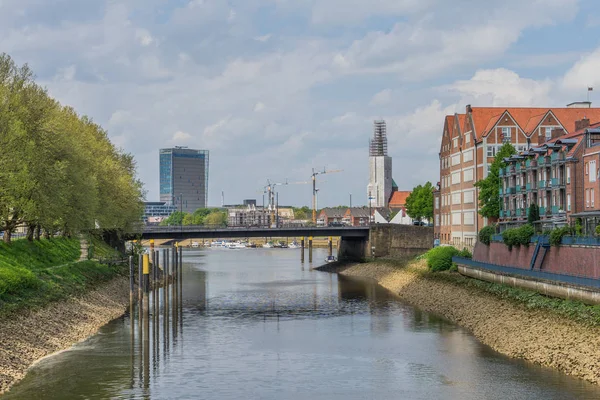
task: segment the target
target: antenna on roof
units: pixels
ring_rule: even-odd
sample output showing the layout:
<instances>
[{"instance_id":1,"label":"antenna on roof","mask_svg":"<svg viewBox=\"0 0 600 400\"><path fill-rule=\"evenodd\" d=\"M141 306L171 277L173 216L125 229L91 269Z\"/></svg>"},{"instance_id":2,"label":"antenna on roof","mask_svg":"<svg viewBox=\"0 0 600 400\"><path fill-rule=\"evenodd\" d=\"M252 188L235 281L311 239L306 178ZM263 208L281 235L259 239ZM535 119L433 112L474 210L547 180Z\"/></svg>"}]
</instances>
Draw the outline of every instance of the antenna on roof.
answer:
<instances>
[{"instance_id":1,"label":"antenna on roof","mask_svg":"<svg viewBox=\"0 0 600 400\"><path fill-rule=\"evenodd\" d=\"M590 92L594 91L593 90L593 87L589 86L588 85L587 92L587 99L588 103L590 100Z\"/></svg>"}]
</instances>

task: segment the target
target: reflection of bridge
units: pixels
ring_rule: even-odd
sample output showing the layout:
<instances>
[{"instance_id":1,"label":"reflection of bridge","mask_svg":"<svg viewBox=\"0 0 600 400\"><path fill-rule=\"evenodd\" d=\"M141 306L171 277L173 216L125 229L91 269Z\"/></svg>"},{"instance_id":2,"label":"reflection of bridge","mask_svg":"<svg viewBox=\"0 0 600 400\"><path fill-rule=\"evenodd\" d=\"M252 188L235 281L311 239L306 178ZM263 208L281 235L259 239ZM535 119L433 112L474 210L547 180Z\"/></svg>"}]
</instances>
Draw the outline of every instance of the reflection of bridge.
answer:
<instances>
[{"instance_id":1,"label":"reflection of bridge","mask_svg":"<svg viewBox=\"0 0 600 400\"><path fill-rule=\"evenodd\" d=\"M242 238L259 237L326 237L330 236L346 238L360 238L363 240L368 240L370 228L368 226L358 227L293 227L275 228L253 227L227 228L210 228L203 226L153 226L149 227L145 227L142 233L142 239L177 239L181 240L190 239Z\"/></svg>"}]
</instances>

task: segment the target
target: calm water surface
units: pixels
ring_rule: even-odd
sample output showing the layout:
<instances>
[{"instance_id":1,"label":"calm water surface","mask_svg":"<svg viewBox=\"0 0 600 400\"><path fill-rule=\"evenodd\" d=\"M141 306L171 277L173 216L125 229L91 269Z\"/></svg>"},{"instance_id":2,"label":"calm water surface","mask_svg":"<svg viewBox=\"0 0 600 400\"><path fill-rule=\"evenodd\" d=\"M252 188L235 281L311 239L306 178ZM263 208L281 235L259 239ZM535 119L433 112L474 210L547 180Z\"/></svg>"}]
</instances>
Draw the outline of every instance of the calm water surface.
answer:
<instances>
[{"instance_id":1,"label":"calm water surface","mask_svg":"<svg viewBox=\"0 0 600 400\"><path fill-rule=\"evenodd\" d=\"M127 316L104 327L97 335L67 351L42 361L3 399L92 399L113 398L136 399L488 399L600 399L600 388L553 371L499 355L453 324L404 304L374 284L309 270L311 265L300 263L300 250L280 249L213 250L185 252L182 317L175 334L165 343L162 333L157 348L151 344L148 363L143 362L136 317L133 322ZM320 264L326 254L318 249L315 253L315 264Z\"/></svg>"}]
</instances>

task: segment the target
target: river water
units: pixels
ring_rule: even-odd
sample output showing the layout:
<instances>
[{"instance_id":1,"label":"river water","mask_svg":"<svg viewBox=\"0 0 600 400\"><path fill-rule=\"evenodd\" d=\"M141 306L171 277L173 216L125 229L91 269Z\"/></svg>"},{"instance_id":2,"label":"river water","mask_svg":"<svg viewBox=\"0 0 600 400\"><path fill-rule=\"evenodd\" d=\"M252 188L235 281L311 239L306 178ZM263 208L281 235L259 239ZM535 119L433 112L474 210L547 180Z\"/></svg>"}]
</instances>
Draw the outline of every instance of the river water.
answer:
<instances>
[{"instance_id":1,"label":"river water","mask_svg":"<svg viewBox=\"0 0 600 400\"><path fill-rule=\"evenodd\" d=\"M136 399L441 399L600 399L600 388L548 369L505 357L484 346L462 329L444 320L405 304L375 284L311 270L309 263L300 263L300 250L278 249L218 250L185 251L182 312L176 335L171 334L167 342L161 337L157 347L152 344L147 365L143 364L137 331L137 317L133 322L126 316L103 327L98 334L69 350L43 360L2 399L92 399L113 398ZM321 264L327 253L316 249L314 263Z\"/></svg>"}]
</instances>

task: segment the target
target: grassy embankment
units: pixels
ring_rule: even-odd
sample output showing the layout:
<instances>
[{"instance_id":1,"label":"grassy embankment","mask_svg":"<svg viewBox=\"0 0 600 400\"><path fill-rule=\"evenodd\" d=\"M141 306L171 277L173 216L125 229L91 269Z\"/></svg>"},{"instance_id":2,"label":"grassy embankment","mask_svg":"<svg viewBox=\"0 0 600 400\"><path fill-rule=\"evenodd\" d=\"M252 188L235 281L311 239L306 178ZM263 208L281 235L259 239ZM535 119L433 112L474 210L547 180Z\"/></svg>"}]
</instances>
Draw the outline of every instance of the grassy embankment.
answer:
<instances>
[{"instance_id":1,"label":"grassy embankment","mask_svg":"<svg viewBox=\"0 0 600 400\"><path fill-rule=\"evenodd\" d=\"M446 282L454 285L467 287L480 292L494 295L499 298L523 305L528 309L535 310L548 311L586 325L600 327L600 306L592 306L576 301L549 297L533 291L496 283L482 281L464 276L455 271L432 272L427 267L427 253L411 261L377 260L377 264L384 264L395 269L404 269L419 276L423 279Z\"/></svg>"},{"instance_id":2,"label":"grassy embankment","mask_svg":"<svg viewBox=\"0 0 600 400\"><path fill-rule=\"evenodd\" d=\"M121 265L102 264L95 260L79 261L80 253L80 243L78 239L56 238L30 242L26 240L15 240L10 244L0 243L0 317L4 317L18 311L43 307L51 302L64 299L75 295L79 295L101 283L106 282L117 276L127 274L126 267ZM99 240L93 238L94 254L95 259L109 258L117 255L114 250Z\"/></svg>"}]
</instances>

